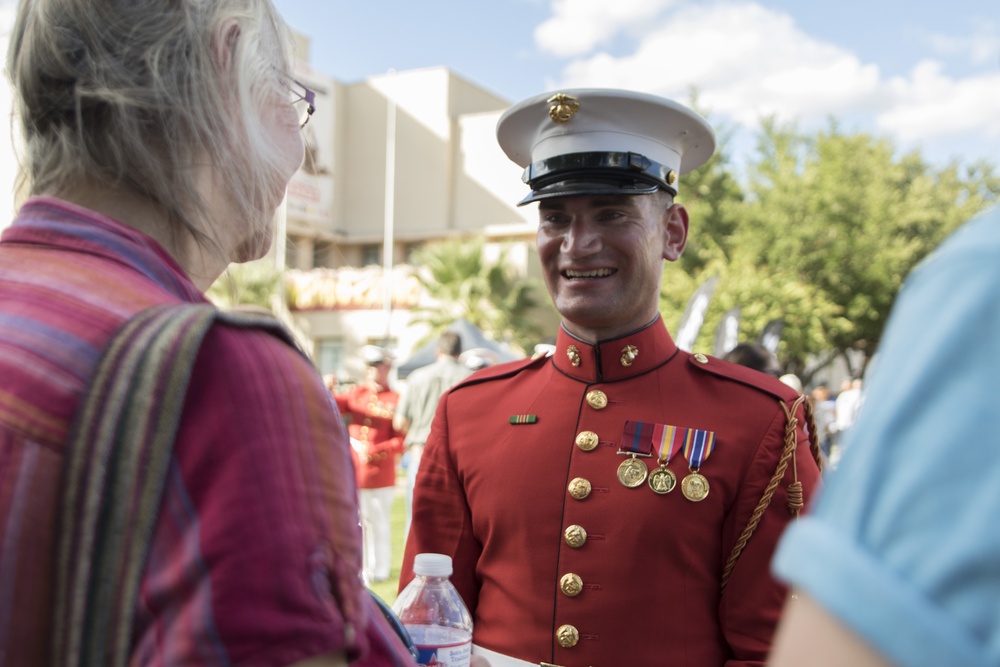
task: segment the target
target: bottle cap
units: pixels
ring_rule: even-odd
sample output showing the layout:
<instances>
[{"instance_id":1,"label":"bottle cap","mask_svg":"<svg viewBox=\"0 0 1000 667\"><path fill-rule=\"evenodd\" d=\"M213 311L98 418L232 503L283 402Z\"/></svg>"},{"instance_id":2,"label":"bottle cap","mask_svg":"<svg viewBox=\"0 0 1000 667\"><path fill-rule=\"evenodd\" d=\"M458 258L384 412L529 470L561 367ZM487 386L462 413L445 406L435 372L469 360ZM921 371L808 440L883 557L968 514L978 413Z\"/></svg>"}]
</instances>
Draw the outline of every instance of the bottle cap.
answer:
<instances>
[{"instance_id":1,"label":"bottle cap","mask_svg":"<svg viewBox=\"0 0 1000 667\"><path fill-rule=\"evenodd\" d=\"M442 577L449 577L453 571L452 560L450 556L442 554L430 553L422 553L416 555L414 559L413 570L416 575Z\"/></svg>"}]
</instances>

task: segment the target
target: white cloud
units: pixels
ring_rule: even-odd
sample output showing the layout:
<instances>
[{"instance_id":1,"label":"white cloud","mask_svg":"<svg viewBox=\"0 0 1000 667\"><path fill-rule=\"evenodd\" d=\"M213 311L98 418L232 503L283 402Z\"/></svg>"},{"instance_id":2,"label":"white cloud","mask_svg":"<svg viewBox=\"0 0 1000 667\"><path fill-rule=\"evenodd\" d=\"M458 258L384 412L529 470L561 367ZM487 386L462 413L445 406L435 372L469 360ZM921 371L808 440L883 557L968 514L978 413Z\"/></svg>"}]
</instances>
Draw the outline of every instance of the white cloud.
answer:
<instances>
[{"instance_id":1,"label":"white cloud","mask_svg":"<svg viewBox=\"0 0 1000 667\"><path fill-rule=\"evenodd\" d=\"M693 87L699 91L701 102L714 111L726 114L741 125L754 126L763 115L773 115L786 120L808 116L835 114L854 107L877 105L878 67L864 64L846 50L811 38L799 30L790 16L751 3L727 4L683 8L648 30L631 54L619 58L602 52L567 64L560 86L619 86L684 98Z\"/></svg>"},{"instance_id":2,"label":"white cloud","mask_svg":"<svg viewBox=\"0 0 1000 667\"><path fill-rule=\"evenodd\" d=\"M988 21L983 24L979 25L976 33L969 36L957 37L952 35L932 34L927 37L927 41L933 50L941 56L957 56L965 58L974 65L983 65L1000 61L1000 30L996 23Z\"/></svg>"},{"instance_id":3,"label":"white cloud","mask_svg":"<svg viewBox=\"0 0 1000 667\"><path fill-rule=\"evenodd\" d=\"M547 82L550 89L569 87L620 87L655 93L685 101L693 88L698 91L700 105L744 128L756 128L764 115L814 128L831 117L862 124L860 128L887 134L905 143L969 133L1000 140L1000 71L992 66L988 75L957 79L948 76L937 61L920 62L907 76L886 78L875 64L863 62L851 51L803 32L789 14L769 9L748 0L708 4L690 2L667 13L661 3L655 18L631 34L634 46L624 56L594 49L613 40L625 24L609 20L594 30L601 36L590 40L591 51L566 63L559 80ZM967 55L982 58L989 48L989 30L978 40L939 42L939 48L959 49ZM589 10L574 15L578 3L559 0L559 22L567 26L589 19Z\"/></svg>"},{"instance_id":4,"label":"white cloud","mask_svg":"<svg viewBox=\"0 0 1000 667\"><path fill-rule=\"evenodd\" d=\"M604 44L622 30L628 31L638 28L657 16L666 8L676 4L678 0L553 0L552 8L553 16L535 29L534 37L540 49L560 57L571 57L587 53L596 47Z\"/></svg>"},{"instance_id":5,"label":"white cloud","mask_svg":"<svg viewBox=\"0 0 1000 667\"><path fill-rule=\"evenodd\" d=\"M1000 71L959 80L952 79L944 75L940 64L933 61L924 61L916 66L908 78L896 78L886 84L892 92L894 105L877 116L877 125L884 131L892 133L904 141L918 141L923 138L957 136L973 130L990 139L1000 139Z\"/></svg>"}]
</instances>

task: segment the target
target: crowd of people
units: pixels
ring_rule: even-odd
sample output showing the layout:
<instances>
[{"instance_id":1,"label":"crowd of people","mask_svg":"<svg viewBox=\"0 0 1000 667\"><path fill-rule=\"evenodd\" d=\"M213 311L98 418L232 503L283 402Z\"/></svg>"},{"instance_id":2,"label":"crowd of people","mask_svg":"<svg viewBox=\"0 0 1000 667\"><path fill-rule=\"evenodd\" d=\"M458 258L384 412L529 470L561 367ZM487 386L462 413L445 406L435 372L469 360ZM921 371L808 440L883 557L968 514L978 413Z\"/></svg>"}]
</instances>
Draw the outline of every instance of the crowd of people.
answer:
<instances>
[{"instance_id":1,"label":"crowd of people","mask_svg":"<svg viewBox=\"0 0 1000 667\"><path fill-rule=\"evenodd\" d=\"M839 392L833 396L827 384L817 384L807 393L815 426L815 432L823 458L829 468L835 468L840 457L847 434L855 421L862 402L862 388L863 382L861 378L844 378L841 383ZM800 394L805 393L806 389L798 375L784 372L776 354L760 343L744 342L736 345L723 356L726 361L748 367L777 378Z\"/></svg>"},{"instance_id":2,"label":"crowd of people","mask_svg":"<svg viewBox=\"0 0 1000 667\"><path fill-rule=\"evenodd\" d=\"M841 383L839 392L832 394L828 386L824 384L817 385L810 393L816 427L821 449L834 467L838 462L849 432L856 420L862 403L862 390L863 382L861 378L844 378Z\"/></svg>"},{"instance_id":3,"label":"crowd of people","mask_svg":"<svg viewBox=\"0 0 1000 667\"><path fill-rule=\"evenodd\" d=\"M455 342L442 335L435 363L413 374L401 396L390 385L391 354L379 347L364 348L365 379L346 391L325 379L274 318L220 312L203 295L229 264L260 258L271 248L274 214L304 153L301 129L316 110L314 93L292 77L292 36L269 0L184 0L156 4L82 0L20 0L6 59L24 151L25 202L0 242L0 665L414 665L406 640L364 586L389 576L385 525L399 457L408 449L415 478L400 588L412 580L414 556L428 551L452 557L454 583L474 619L472 667L654 665L899 666L1000 664L1000 541L991 521L1000 508L1000 460L991 447L1000 417L987 390L1000 363L1000 220L995 212L966 225L908 279L892 315L861 411L861 384L843 387L835 399L820 390L810 411L803 390L773 368L763 371L677 348L658 310L663 271L680 258L696 224L682 203L681 178L712 158L715 132L698 113L666 98L622 89L569 89L532 96L505 111L496 128L501 149L519 167L538 215L537 250L547 290L562 320L550 352L469 372L457 364ZM823 444L845 450L837 471L822 481Z\"/></svg>"}]
</instances>

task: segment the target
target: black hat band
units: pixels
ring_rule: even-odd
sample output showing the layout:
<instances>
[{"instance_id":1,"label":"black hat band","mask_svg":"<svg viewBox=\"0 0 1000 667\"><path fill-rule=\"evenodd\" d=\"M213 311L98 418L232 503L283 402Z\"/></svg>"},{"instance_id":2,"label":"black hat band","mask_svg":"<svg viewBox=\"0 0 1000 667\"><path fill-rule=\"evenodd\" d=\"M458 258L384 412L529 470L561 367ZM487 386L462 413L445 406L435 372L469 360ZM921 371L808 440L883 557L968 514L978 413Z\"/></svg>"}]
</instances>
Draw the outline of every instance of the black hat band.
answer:
<instances>
[{"instance_id":1,"label":"black hat band","mask_svg":"<svg viewBox=\"0 0 1000 667\"><path fill-rule=\"evenodd\" d=\"M632 152L586 152L559 155L533 162L523 171L522 180L535 190L542 189L548 184L573 178L602 177L629 180L650 181L676 195L676 189L673 183L677 176L671 177L672 169L666 166L653 161L641 154Z\"/></svg>"}]
</instances>

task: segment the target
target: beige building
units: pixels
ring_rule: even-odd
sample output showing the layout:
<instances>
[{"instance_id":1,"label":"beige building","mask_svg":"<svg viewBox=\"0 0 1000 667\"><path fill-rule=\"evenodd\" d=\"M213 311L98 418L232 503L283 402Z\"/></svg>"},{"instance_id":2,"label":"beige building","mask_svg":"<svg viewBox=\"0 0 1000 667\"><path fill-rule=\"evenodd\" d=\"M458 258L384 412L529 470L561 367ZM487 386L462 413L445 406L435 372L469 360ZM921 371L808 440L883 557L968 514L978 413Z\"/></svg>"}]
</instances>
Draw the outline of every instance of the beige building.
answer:
<instances>
[{"instance_id":1,"label":"beige building","mask_svg":"<svg viewBox=\"0 0 1000 667\"><path fill-rule=\"evenodd\" d=\"M426 299L406 261L420 244L448 237L482 235L494 244L518 241L510 257L528 275L538 275L538 263L534 251L535 212L514 206L527 190L520 180L520 169L506 159L495 140L495 124L509 103L443 67L387 74L347 85L309 67L308 39L300 37L297 77L317 92L317 111L304 130L308 153L304 166L293 178L278 224L282 229L269 260L285 271L294 298L288 305L292 322L322 370L358 379L364 370L357 356L358 347L370 343L386 344L403 361L427 331L410 324L410 308ZM0 230L11 221L16 202L12 187L16 166L9 133L5 133L1 162ZM6 80L0 84L0 103L9 110L13 98Z\"/></svg>"},{"instance_id":2,"label":"beige building","mask_svg":"<svg viewBox=\"0 0 1000 667\"><path fill-rule=\"evenodd\" d=\"M485 235L489 244L516 241L511 258L525 274L538 276L538 263L534 251L535 213L533 207L519 208L514 205L526 192L518 168L505 157L495 139L495 123L510 103L442 67L386 74L346 85L300 64L297 75L317 92L317 112L306 127L307 162L289 185L284 221L286 246L277 248L292 287L289 310L301 333L311 342L319 369L357 378L363 370L356 353L362 344L387 344L402 361L427 332L410 324L410 309L425 298L407 262L413 250L426 242L457 236Z\"/></svg>"}]
</instances>

